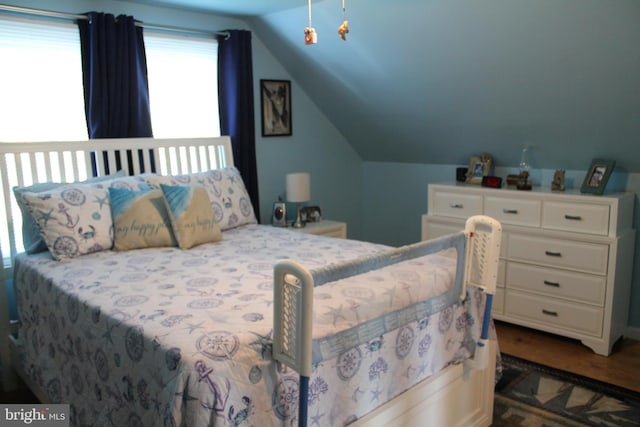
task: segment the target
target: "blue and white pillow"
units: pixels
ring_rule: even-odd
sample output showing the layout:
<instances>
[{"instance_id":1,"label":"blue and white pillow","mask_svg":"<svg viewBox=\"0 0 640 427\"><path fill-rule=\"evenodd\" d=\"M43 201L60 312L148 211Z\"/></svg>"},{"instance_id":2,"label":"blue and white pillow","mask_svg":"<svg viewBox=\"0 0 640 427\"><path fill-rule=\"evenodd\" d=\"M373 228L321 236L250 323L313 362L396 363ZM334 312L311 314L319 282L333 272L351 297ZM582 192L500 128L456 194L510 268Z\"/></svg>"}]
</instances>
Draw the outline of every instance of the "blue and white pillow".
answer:
<instances>
[{"instance_id":1,"label":"blue and white pillow","mask_svg":"<svg viewBox=\"0 0 640 427\"><path fill-rule=\"evenodd\" d=\"M211 205L206 189L199 186L171 186L162 184L161 187L170 217L173 231L179 247L185 249L205 243L216 242L222 240L222 232L215 218L215 213Z\"/></svg>"},{"instance_id":2,"label":"blue and white pillow","mask_svg":"<svg viewBox=\"0 0 640 427\"><path fill-rule=\"evenodd\" d=\"M145 180L137 177L122 177L90 184L82 183L63 185L40 193L22 192L22 199L31 216L37 225L49 251L55 259L60 260L72 258L86 254L110 249L113 245L113 224L112 220L109 193L109 187L128 188L137 190L150 188Z\"/></svg>"},{"instance_id":3,"label":"blue and white pillow","mask_svg":"<svg viewBox=\"0 0 640 427\"><path fill-rule=\"evenodd\" d=\"M247 224L255 224L257 222L251 201L239 171L236 167L228 167L226 168L213 170L209 171L210 179L215 189L218 197L214 200L212 198L212 204L216 213L216 218L222 230L226 230Z\"/></svg>"},{"instance_id":4,"label":"blue and white pillow","mask_svg":"<svg viewBox=\"0 0 640 427\"><path fill-rule=\"evenodd\" d=\"M23 194L28 192L33 193L38 193L52 190L70 184L51 182L38 183L28 186L17 186L13 188L14 195L22 216L22 231L23 245L26 253L31 254L42 252L48 249L37 224L24 201ZM91 184L106 181L125 176L125 171L119 171L113 174L101 177L91 178L85 181L80 182L80 184Z\"/></svg>"},{"instance_id":5,"label":"blue and white pillow","mask_svg":"<svg viewBox=\"0 0 640 427\"><path fill-rule=\"evenodd\" d=\"M114 241L113 248L119 251L152 247L176 246L176 241L171 226L170 218L166 209L162 191L154 189L138 191L134 191L118 188L110 188L109 191L114 231Z\"/></svg>"},{"instance_id":6,"label":"blue and white pillow","mask_svg":"<svg viewBox=\"0 0 640 427\"><path fill-rule=\"evenodd\" d=\"M257 222L250 198L238 169L234 167L225 168L189 174L170 176L164 176L156 175L147 177L147 181L152 188L160 188L161 184L177 186L183 185L205 187L216 216L216 220L223 231L246 224L253 224Z\"/></svg>"}]
</instances>

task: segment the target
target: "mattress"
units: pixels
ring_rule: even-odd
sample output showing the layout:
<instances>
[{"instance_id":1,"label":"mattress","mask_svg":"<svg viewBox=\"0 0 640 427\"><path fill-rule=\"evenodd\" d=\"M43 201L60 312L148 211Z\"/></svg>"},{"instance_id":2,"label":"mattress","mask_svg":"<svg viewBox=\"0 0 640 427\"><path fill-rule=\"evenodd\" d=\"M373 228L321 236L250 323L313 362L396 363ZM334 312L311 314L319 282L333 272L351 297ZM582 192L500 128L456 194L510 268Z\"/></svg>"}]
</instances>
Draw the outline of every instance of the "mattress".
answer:
<instances>
[{"instance_id":1,"label":"mattress","mask_svg":"<svg viewBox=\"0 0 640 427\"><path fill-rule=\"evenodd\" d=\"M225 231L223 241L190 249L160 248L123 252L105 251L62 262L52 260L48 253L17 257L15 272L15 286L21 324L20 331L23 369L48 395L52 403L71 403L71 425L192 426L274 426L297 425L298 375L280 367L271 359L273 267L278 260L295 259L311 269L379 253L387 247L370 243L303 234L269 226L249 225ZM399 266L385 274L376 271L317 288L314 297L314 340L330 339L337 331L343 333L340 346L331 341L330 350L315 357L309 396L309 425L346 425L451 363L457 363L471 356L479 333L482 298L479 292L470 292L465 302L446 306L422 318L408 318L376 334L375 321L404 307L450 292L455 283L456 262L451 253L439 253ZM371 338L356 345L350 344L347 331L364 323Z\"/></svg>"}]
</instances>

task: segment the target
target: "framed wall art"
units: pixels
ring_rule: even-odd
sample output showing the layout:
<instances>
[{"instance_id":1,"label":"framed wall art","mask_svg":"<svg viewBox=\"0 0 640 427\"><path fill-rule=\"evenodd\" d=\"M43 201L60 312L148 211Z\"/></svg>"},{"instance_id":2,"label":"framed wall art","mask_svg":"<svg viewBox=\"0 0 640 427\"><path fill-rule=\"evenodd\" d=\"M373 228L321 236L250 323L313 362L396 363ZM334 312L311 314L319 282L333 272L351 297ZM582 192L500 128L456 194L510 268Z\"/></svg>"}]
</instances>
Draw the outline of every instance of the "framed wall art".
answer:
<instances>
[{"instance_id":1,"label":"framed wall art","mask_svg":"<svg viewBox=\"0 0 640 427\"><path fill-rule=\"evenodd\" d=\"M599 195L602 195L611 174L615 166L615 160L593 159L581 187L581 192Z\"/></svg>"},{"instance_id":2,"label":"framed wall art","mask_svg":"<svg viewBox=\"0 0 640 427\"><path fill-rule=\"evenodd\" d=\"M262 132L262 136L266 137L277 136L292 136L291 92L291 82L288 80L264 80L260 80L261 102L262 112L261 116Z\"/></svg>"}]
</instances>

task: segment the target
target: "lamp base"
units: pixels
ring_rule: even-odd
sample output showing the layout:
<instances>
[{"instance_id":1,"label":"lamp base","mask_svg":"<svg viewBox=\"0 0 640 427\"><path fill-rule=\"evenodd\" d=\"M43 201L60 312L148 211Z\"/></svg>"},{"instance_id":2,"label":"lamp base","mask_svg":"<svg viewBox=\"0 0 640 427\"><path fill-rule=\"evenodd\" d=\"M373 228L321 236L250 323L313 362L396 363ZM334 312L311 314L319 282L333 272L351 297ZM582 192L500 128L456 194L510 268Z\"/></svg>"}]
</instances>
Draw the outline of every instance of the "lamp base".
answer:
<instances>
[{"instance_id":1,"label":"lamp base","mask_svg":"<svg viewBox=\"0 0 640 427\"><path fill-rule=\"evenodd\" d=\"M296 220L291 224L293 228L302 228L306 226L306 223L302 221L300 211L300 206L298 205L296 205L296 209L297 213Z\"/></svg>"}]
</instances>

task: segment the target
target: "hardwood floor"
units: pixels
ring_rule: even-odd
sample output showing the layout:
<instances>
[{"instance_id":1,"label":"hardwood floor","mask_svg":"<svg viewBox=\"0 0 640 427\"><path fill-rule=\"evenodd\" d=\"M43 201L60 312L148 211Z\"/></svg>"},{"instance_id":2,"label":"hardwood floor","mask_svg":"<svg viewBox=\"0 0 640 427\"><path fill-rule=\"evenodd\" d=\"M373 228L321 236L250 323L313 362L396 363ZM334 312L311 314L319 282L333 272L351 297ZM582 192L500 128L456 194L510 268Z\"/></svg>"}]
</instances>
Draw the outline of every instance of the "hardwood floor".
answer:
<instances>
[{"instance_id":1,"label":"hardwood floor","mask_svg":"<svg viewBox=\"0 0 640 427\"><path fill-rule=\"evenodd\" d=\"M518 357L558 369L567 371L636 391L640 393L640 341L623 338L617 342L611 355L607 357L595 354L592 350L583 345L579 341L502 322L495 321L500 351Z\"/></svg>"}]
</instances>

